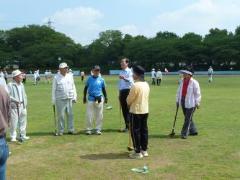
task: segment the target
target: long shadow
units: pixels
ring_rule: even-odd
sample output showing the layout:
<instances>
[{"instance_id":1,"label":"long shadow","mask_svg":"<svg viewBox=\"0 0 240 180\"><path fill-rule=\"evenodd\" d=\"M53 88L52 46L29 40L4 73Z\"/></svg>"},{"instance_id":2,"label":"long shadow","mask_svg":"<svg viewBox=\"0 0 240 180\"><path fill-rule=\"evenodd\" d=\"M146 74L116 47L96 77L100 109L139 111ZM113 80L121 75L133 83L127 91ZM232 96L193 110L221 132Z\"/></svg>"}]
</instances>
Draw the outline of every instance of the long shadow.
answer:
<instances>
[{"instance_id":1,"label":"long shadow","mask_svg":"<svg viewBox=\"0 0 240 180\"><path fill-rule=\"evenodd\" d=\"M52 136L55 134L52 132L30 132L26 134L31 137L32 136Z\"/></svg>"},{"instance_id":2,"label":"long shadow","mask_svg":"<svg viewBox=\"0 0 240 180\"><path fill-rule=\"evenodd\" d=\"M102 131L106 133L116 132L120 132L120 130L118 129L103 129Z\"/></svg>"},{"instance_id":3,"label":"long shadow","mask_svg":"<svg viewBox=\"0 0 240 180\"><path fill-rule=\"evenodd\" d=\"M169 139L176 139L180 138L180 135L177 135L171 136L167 134L168 135L164 134L151 134L150 133L149 138L156 138Z\"/></svg>"},{"instance_id":4,"label":"long shadow","mask_svg":"<svg viewBox=\"0 0 240 180\"><path fill-rule=\"evenodd\" d=\"M119 159L129 159L128 157L128 153L126 152L121 152L117 153L111 153L95 154L89 154L80 156L80 158L84 159L93 160L106 160L110 159L108 160Z\"/></svg>"}]
</instances>

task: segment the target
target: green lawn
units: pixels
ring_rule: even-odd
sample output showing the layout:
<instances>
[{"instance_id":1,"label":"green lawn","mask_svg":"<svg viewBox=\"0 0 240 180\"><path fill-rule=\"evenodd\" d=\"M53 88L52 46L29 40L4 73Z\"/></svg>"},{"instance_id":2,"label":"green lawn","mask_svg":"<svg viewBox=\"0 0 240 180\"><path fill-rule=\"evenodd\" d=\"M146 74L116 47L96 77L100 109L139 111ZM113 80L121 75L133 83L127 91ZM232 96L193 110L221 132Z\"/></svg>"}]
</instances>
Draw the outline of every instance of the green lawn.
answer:
<instances>
[{"instance_id":1,"label":"green lawn","mask_svg":"<svg viewBox=\"0 0 240 180\"><path fill-rule=\"evenodd\" d=\"M240 101L240 76L217 76L212 84L207 84L207 77L195 77L199 80L202 92L202 100L201 107L195 114L194 118L200 135L196 137L190 137L186 140L183 140L178 137L172 139L167 136L170 132L175 112L175 95L177 87L178 76L169 76L164 79L161 87L151 87L150 101L149 132L149 157L141 160L135 160L129 159L126 149L128 142L128 133L118 133L119 128L124 126L120 123L117 86L117 76L105 77L108 92L109 102L113 107L113 110L104 110L104 130L102 136L86 136L83 132L85 125L85 114L86 106L82 104L83 85L77 77L76 82L78 94L78 102L74 107L75 128L79 134L74 136L66 135L60 137L56 137L52 135L54 129L53 116L51 102L51 85L43 82L37 87L28 82L26 88L29 103L28 108L28 135L32 138L23 144L9 143L12 154L8 160L7 169L7 177L12 180L43 179L115 179L208 179L240 179L240 117L239 113ZM149 167L151 173L145 174L138 174L131 172L131 168L143 166L145 164ZM176 131L178 136L183 122L182 111L180 111L177 122Z\"/></svg>"}]
</instances>

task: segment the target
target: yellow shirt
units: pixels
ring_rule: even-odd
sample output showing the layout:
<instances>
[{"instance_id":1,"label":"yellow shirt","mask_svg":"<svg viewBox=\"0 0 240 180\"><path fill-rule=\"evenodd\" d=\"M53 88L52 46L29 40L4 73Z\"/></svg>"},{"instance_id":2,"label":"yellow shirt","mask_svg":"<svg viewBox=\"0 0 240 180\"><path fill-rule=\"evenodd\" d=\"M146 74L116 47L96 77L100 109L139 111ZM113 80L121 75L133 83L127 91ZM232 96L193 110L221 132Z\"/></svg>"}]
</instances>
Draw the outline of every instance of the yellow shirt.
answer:
<instances>
[{"instance_id":1,"label":"yellow shirt","mask_svg":"<svg viewBox=\"0 0 240 180\"><path fill-rule=\"evenodd\" d=\"M149 86L147 82L135 82L132 86L130 90L130 92L127 98L127 103L129 107L130 105L130 113L137 114L145 114L149 112L149 94L150 90Z\"/></svg>"}]
</instances>

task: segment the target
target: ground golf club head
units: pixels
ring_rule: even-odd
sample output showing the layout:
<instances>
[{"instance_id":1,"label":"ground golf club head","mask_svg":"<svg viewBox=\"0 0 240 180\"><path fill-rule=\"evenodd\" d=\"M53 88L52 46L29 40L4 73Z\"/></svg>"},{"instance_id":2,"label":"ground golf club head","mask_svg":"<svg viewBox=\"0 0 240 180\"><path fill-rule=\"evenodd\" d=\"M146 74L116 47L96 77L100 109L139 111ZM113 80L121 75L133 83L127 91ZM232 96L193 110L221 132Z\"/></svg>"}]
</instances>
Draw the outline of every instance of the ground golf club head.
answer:
<instances>
[{"instance_id":1,"label":"ground golf club head","mask_svg":"<svg viewBox=\"0 0 240 180\"><path fill-rule=\"evenodd\" d=\"M129 146L128 145L127 150L130 151L134 150L134 148Z\"/></svg>"}]
</instances>

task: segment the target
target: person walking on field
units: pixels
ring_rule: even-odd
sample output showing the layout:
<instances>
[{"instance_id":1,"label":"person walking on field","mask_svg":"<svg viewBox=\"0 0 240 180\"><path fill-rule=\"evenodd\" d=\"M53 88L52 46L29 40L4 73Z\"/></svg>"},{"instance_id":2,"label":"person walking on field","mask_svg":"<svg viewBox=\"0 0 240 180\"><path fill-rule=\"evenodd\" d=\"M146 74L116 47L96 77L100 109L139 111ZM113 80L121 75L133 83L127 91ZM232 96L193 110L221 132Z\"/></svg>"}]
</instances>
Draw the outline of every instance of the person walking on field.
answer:
<instances>
[{"instance_id":1,"label":"person walking on field","mask_svg":"<svg viewBox=\"0 0 240 180\"><path fill-rule=\"evenodd\" d=\"M6 132L10 122L10 116L11 112L10 108L10 98L7 92L4 87L0 85L0 180L5 180L6 178L6 163L9 153L8 144L7 146L6 137Z\"/></svg>"},{"instance_id":2,"label":"person walking on field","mask_svg":"<svg viewBox=\"0 0 240 180\"><path fill-rule=\"evenodd\" d=\"M120 129L121 132L127 132L129 128L129 108L127 105L127 101L126 101L128 94L129 96L130 89L133 84L132 70L129 67L129 59L127 58L123 58L120 63L122 69L119 74L119 100L122 112L123 117L125 122L125 127L124 129Z\"/></svg>"},{"instance_id":3,"label":"person walking on field","mask_svg":"<svg viewBox=\"0 0 240 180\"><path fill-rule=\"evenodd\" d=\"M153 67L151 74L152 81L152 85L156 85L156 72L154 68Z\"/></svg>"},{"instance_id":4,"label":"person walking on field","mask_svg":"<svg viewBox=\"0 0 240 180\"><path fill-rule=\"evenodd\" d=\"M29 138L30 137L26 136L27 120L27 97L24 86L22 82L23 78L22 76L22 72L20 70L16 70L12 72L13 80L12 82L8 83L8 91L10 96L11 102L11 113L10 134L11 142L15 142L19 139L21 141L28 140ZM17 136L17 130L19 127L19 137L18 139Z\"/></svg>"},{"instance_id":5,"label":"person walking on field","mask_svg":"<svg viewBox=\"0 0 240 180\"><path fill-rule=\"evenodd\" d=\"M87 79L86 84L84 90L83 103L86 104L87 102L86 122L86 135L91 135L93 130L93 119L97 120L96 121L96 129L95 133L98 135L101 135L102 126L103 122L103 103L107 103L108 100L107 97L105 82L103 78L99 76L100 74L100 67L97 65L93 67L92 71L93 75L92 75ZM87 98L87 92L88 94L88 101Z\"/></svg>"},{"instance_id":6,"label":"person walking on field","mask_svg":"<svg viewBox=\"0 0 240 180\"><path fill-rule=\"evenodd\" d=\"M198 135L198 132L195 124L193 120L193 116L196 108L200 108L201 97L201 93L200 88L198 81L193 78L193 71L191 70L181 70L180 73L183 74L183 78L178 88L176 96L176 102L177 108L180 104L181 106L183 111L184 117L184 122L181 133L181 139L185 139L190 135L194 136Z\"/></svg>"},{"instance_id":7,"label":"person walking on field","mask_svg":"<svg viewBox=\"0 0 240 180\"><path fill-rule=\"evenodd\" d=\"M129 94L127 98L127 103L130 108L130 124L132 140L134 148L134 153L130 154L130 158L138 159L143 157L147 157L148 155L147 148L148 150L148 127L147 123L149 111L149 97L150 89L148 83L144 80L144 76L145 70L140 66L134 66L133 69L133 77L135 82L131 89Z\"/></svg>"},{"instance_id":8,"label":"person walking on field","mask_svg":"<svg viewBox=\"0 0 240 180\"><path fill-rule=\"evenodd\" d=\"M81 71L80 73L82 83L84 81L85 75L84 71Z\"/></svg>"},{"instance_id":9,"label":"person walking on field","mask_svg":"<svg viewBox=\"0 0 240 180\"><path fill-rule=\"evenodd\" d=\"M59 73L56 74L53 80L52 89L52 102L55 107L56 105L58 124L58 133L55 135L62 136L64 132L64 124L65 115L67 116L68 126L68 134L72 134L73 135L75 134L74 129L73 108L73 103L76 103L77 99L77 96L76 89L73 77L68 73L68 65L65 63L61 63L59 66Z\"/></svg>"},{"instance_id":10,"label":"person walking on field","mask_svg":"<svg viewBox=\"0 0 240 180\"><path fill-rule=\"evenodd\" d=\"M162 77L162 73L160 69L158 69L157 73L156 71L157 84L159 87L161 85Z\"/></svg>"},{"instance_id":11,"label":"person walking on field","mask_svg":"<svg viewBox=\"0 0 240 180\"><path fill-rule=\"evenodd\" d=\"M213 80L213 69L211 65L208 70L208 81L210 84Z\"/></svg>"}]
</instances>

